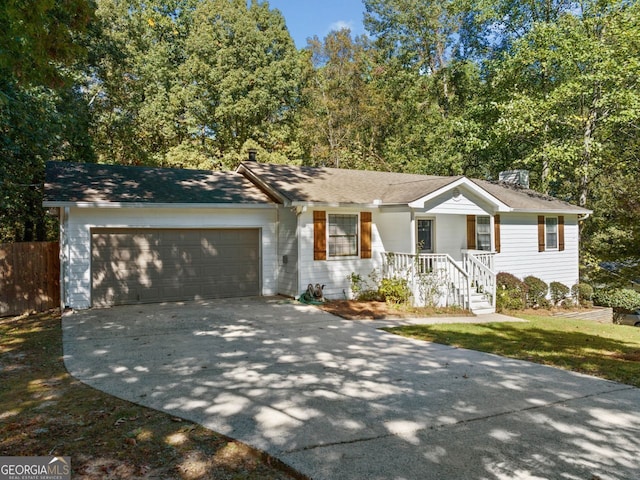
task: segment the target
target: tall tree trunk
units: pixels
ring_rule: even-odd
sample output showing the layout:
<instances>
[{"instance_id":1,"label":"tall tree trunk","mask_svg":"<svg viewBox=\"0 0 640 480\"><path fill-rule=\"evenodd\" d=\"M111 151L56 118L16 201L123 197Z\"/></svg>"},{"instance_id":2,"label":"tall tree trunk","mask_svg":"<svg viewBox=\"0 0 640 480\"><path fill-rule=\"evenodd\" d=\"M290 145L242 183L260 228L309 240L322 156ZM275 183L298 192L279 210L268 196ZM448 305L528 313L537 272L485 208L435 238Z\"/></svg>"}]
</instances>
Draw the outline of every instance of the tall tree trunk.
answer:
<instances>
[{"instance_id":1,"label":"tall tree trunk","mask_svg":"<svg viewBox=\"0 0 640 480\"><path fill-rule=\"evenodd\" d=\"M599 95L595 94L593 99L591 107L588 112L583 133L583 155L579 180L578 204L582 207L586 205L588 196L589 174L589 170L592 165L592 160L593 136L598 116L595 106Z\"/></svg>"}]
</instances>

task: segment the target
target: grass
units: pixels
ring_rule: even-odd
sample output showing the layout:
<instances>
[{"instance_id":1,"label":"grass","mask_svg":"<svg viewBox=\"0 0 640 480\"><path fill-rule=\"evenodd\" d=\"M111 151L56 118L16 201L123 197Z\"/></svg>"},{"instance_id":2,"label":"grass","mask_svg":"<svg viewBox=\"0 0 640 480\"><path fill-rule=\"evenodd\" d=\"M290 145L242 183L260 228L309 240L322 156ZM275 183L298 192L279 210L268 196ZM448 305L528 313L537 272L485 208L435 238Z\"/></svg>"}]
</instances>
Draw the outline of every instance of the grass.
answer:
<instances>
[{"instance_id":1,"label":"grass","mask_svg":"<svg viewBox=\"0 0 640 480\"><path fill-rule=\"evenodd\" d=\"M387 328L387 331L412 338L510 357L562 368L640 387L640 328L635 327L601 323L585 320L526 315L521 315L528 322L518 323L457 324L422 325Z\"/></svg>"},{"instance_id":2,"label":"grass","mask_svg":"<svg viewBox=\"0 0 640 480\"><path fill-rule=\"evenodd\" d=\"M282 480L303 478L268 456L198 425L112 397L79 382L68 374L62 362L61 325L59 312L0 319L0 371L2 375L2 387L0 391L0 456L71 456L72 479L127 479L150 478L177 479L267 479Z\"/></svg>"}]
</instances>

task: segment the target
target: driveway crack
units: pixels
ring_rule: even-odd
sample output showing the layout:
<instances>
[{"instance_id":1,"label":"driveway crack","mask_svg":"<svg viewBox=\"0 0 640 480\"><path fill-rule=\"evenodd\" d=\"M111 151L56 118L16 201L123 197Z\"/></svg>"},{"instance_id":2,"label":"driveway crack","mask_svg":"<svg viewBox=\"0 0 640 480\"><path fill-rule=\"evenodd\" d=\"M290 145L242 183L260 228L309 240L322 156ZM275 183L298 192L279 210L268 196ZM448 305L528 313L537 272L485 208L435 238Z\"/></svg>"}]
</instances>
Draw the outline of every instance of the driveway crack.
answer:
<instances>
[{"instance_id":1,"label":"driveway crack","mask_svg":"<svg viewBox=\"0 0 640 480\"><path fill-rule=\"evenodd\" d=\"M524 412L537 410L565 404L575 401L594 397L606 394L615 393L634 389L637 387L629 386L625 386L620 388L596 392L581 396L558 400L540 405L533 405L529 407L518 409L513 409L508 411L460 420L453 423L445 423L437 424L416 430L440 430L466 424ZM283 454L289 454L342 445L354 444L383 439L402 435L398 432L390 432L390 433L355 439L309 445L300 448L296 448L282 451Z\"/></svg>"}]
</instances>

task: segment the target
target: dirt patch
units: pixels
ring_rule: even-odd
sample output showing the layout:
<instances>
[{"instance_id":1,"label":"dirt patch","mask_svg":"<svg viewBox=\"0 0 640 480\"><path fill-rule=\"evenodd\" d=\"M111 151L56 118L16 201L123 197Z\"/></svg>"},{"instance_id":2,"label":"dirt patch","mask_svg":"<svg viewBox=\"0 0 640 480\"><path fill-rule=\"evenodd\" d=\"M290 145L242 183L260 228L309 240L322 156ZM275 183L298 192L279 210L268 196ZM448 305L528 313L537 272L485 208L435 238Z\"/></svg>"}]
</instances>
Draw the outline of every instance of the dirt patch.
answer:
<instances>
[{"instance_id":1,"label":"dirt patch","mask_svg":"<svg viewBox=\"0 0 640 480\"><path fill-rule=\"evenodd\" d=\"M373 301L339 300L331 300L319 305L319 308L330 313L346 319L357 320L392 319L415 318L419 318L439 316L474 316L467 311L455 307L439 308L417 307L389 304L385 302Z\"/></svg>"},{"instance_id":2,"label":"dirt patch","mask_svg":"<svg viewBox=\"0 0 640 480\"><path fill-rule=\"evenodd\" d=\"M0 371L2 375L2 387L0 391L0 456L70 456L73 479L144 479L151 478L174 479L262 479L289 480L303 478L273 458L196 424L110 396L83 384L69 375L62 362L61 325L59 311L42 314L0 319Z\"/></svg>"}]
</instances>

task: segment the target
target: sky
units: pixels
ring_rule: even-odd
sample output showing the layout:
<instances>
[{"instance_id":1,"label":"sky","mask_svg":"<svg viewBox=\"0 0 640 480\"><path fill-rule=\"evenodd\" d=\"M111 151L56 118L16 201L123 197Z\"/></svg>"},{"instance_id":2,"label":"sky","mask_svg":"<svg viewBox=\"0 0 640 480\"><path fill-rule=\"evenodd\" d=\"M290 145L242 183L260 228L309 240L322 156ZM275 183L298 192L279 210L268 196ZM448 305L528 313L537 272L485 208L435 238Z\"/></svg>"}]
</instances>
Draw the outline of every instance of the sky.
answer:
<instances>
[{"instance_id":1,"label":"sky","mask_svg":"<svg viewBox=\"0 0 640 480\"><path fill-rule=\"evenodd\" d=\"M307 39L316 35L322 40L331 30L338 30L344 27L350 28L353 37L366 33L363 24L364 6L361 0L267 0L271 8L280 10L284 17L288 28L297 48L304 48L307 44Z\"/></svg>"}]
</instances>

